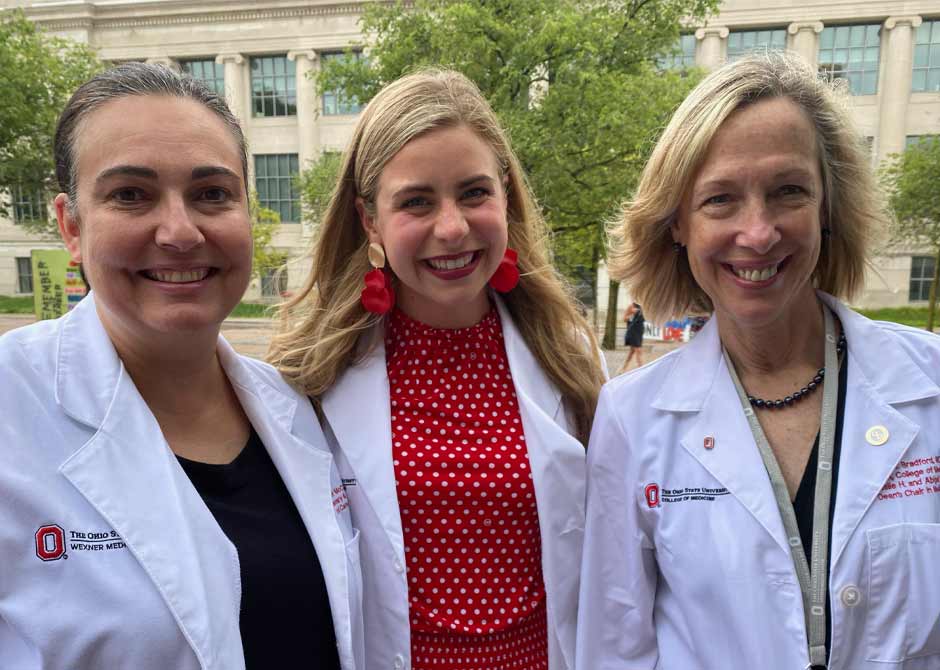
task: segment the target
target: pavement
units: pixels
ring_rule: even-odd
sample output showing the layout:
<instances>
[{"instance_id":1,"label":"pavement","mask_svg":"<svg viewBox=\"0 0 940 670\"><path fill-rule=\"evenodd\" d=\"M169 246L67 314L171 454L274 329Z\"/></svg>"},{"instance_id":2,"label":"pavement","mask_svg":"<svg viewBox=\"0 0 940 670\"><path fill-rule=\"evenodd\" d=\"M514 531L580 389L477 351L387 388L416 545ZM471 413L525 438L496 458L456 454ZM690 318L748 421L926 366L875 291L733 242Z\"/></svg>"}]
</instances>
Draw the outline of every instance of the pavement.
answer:
<instances>
[{"instance_id":1,"label":"pavement","mask_svg":"<svg viewBox=\"0 0 940 670\"><path fill-rule=\"evenodd\" d=\"M268 319L230 318L222 324L222 333L238 353L257 358L264 358L273 327L272 321ZM647 341L643 348L644 364L649 362L682 345L674 342ZM0 314L0 333L27 325L35 321L34 315ZM604 352L611 376L619 373L627 355L626 348Z\"/></svg>"}]
</instances>

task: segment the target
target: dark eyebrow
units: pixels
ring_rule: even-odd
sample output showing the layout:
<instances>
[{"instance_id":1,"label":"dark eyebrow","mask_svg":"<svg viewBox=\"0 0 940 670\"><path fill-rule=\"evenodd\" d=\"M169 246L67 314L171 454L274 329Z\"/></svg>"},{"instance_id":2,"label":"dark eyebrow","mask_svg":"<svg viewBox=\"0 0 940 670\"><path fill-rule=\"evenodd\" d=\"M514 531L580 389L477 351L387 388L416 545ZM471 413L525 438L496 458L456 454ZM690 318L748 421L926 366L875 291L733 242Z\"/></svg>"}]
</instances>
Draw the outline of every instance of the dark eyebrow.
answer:
<instances>
[{"instance_id":1,"label":"dark eyebrow","mask_svg":"<svg viewBox=\"0 0 940 670\"><path fill-rule=\"evenodd\" d=\"M119 165L105 170L98 175L96 181L100 181L116 175L132 176L156 180L158 177L156 171L146 167L130 165Z\"/></svg>"},{"instance_id":2,"label":"dark eyebrow","mask_svg":"<svg viewBox=\"0 0 940 670\"><path fill-rule=\"evenodd\" d=\"M239 180L240 178L238 174L228 168L220 166L201 166L193 169L191 175L194 180L200 179L213 176L227 176Z\"/></svg>"},{"instance_id":3,"label":"dark eyebrow","mask_svg":"<svg viewBox=\"0 0 940 670\"><path fill-rule=\"evenodd\" d=\"M97 176L97 182L116 175L131 176L154 180L158 180L158 175L156 171L147 167L131 165L120 165L106 169ZM225 167L219 166L200 166L193 169L191 175L191 179L196 180L219 175L239 179L238 174Z\"/></svg>"},{"instance_id":4,"label":"dark eyebrow","mask_svg":"<svg viewBox=\"0 0 940 670\"><path fill-rule=\"evenodd\" d=\"M474 183L481 181L485 181L491 184L494 183L493 178L485 174L480 174L461 181L458 185L460 188L464 188Z\"/></svg>"}]
</instances>

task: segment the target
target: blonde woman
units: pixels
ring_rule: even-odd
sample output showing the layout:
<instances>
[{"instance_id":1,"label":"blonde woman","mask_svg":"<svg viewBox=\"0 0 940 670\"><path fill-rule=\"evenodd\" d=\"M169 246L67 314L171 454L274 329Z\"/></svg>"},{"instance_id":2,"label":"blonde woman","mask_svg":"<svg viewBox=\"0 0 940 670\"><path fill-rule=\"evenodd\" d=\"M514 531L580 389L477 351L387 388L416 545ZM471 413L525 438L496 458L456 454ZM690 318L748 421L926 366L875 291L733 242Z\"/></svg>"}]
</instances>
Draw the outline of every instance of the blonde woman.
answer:
<instances>
[{"instance_id":1,"label":"blonde woman","mask_svg":"<svg viewBox=\"0 0 940 670\"><path fill-rule=\"evenodd\" d=\"M335 445L356 525L360 528L369 668L572 668L583 516L584 446L604 373L591 332L550 263L544 227L517 160L490 107L472 83L456 72L423 70L384 87L362 113L345 156L342 171L312 253L312 273L301 293L285 307L285 331L274 341L271 359L284 375L311 396Z\"/></svg>"},{"instance_id":2,"label":"blonde woman","mask_svg":"<svg viewBox=\"0 0 940 670\"><path fill-rule=\"evenodd\" d=\"M707 76L678 109L654 150L633 200L627 204L611 257L611 275L623 280L654 319L695 311L715 314L689 345L607 385L602 393L589 449L587 516L578 636L578 667L586 669L727 668L867 670L940 668L940 584L934 577L940 543L940 497L928 474L940 456L940 337L919 330L868 320L842 304L861 286L871 238L888 221L864 145L830 86L794 55L771 54L735 62Z\"/></svg>"}]
</instances>

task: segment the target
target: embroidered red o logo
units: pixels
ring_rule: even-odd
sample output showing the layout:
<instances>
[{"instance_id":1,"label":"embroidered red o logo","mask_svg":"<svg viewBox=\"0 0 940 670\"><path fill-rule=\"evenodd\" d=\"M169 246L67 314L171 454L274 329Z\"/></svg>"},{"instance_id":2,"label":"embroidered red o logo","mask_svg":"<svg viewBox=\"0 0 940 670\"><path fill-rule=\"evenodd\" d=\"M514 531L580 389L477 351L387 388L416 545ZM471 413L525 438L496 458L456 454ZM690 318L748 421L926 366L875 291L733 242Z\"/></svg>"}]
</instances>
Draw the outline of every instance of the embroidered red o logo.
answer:
<instances>
[{"instance_id":1,"label":"embroidered red o logo","mask_svg":"<svg viewBox=\"0 0 940 670\"><path fill-rule=\"evenodd\" d=\"M60 559L65 553L65 542L64 531L60 526L53 524L40 527L35 534L36 546L36 553L39 558L44 561L50 561Z\"/></svg>"},{"instance_id":2,"label":"embroidered red o logo","mask_svg":"<svg viewBox=\"0 0 940 670\"><path fill-rule=\"evenodd\" d=\"M658 484L648 484L645 489L645 496L649 508L654 508L660 505L660 490Z\"/></svg>"}]
</instances>

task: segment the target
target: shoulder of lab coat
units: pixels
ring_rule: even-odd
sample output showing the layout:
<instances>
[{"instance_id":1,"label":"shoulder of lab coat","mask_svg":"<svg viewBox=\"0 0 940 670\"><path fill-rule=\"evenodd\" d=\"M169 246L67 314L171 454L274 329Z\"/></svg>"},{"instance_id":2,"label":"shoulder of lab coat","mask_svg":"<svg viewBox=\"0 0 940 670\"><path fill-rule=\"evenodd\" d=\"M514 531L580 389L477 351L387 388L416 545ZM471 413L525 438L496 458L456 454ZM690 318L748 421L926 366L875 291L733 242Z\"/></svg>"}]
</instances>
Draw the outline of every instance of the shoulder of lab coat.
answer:
<instances>
[{"instance_id":1,"label":"shoulder of lab coat","mask_svg":"<svg viewBox=\"0 0 940 670\"><path fill-rule=\"evenodd\" d=\"M394 565L404 565L404 545L392 457L389 391L383 338L373 331L375 345L360 362L346 370L333 387L323 396L322 406L342 469L347 466L370 510L369 521L353 507L355 521L363 536L363 569L366 586L367 665L379 667L399 662L408 668L409 640L407 585ZM543 548L543 568L548 596L550 665L553 669L573 667L578 575L584 521L584 449L574 436L558 389L551 382L526 345L505 305L497 297L495 301L500 316L506 352L519 404L536 492Z\"/></svg>"},{"instance_id":2,"label":"shoulder of lab coat","mask_svg":"<svg viewBox=\"0 0 940 670\"><path fill-rule=\"evenodd\" d=\"M45 462L41 467L59 470L117 530L165 598L204 667L239 667L243 664L237 616L240 586L232 547L223 535L172 455L149 408L137 392L98 317L93 292L66 316L13 331L0 338L0 363L11 381L0 390L0 406L18 418L2 427L20 435L65 427L72 439L55 440L30 457ZM339 477L310 402L286 384L270 366L239 355L220 337L220 360L246 412L263 441L292 496L318 552L333 609L343 669L362 667L356 649L362 645L358 561L347 561L346 542L354 537L348 514L333 514L332 484L339 485ZM154 485L178 492L179 500L152 495ZM161 556L176 555L182 563L168 570ZM163 530L139 526L157 518ZM202 570L214 562L223 562L210 571L220 573L213 577ZM205 600L195 596L207 591L216 595ZM199 536L200 542L192 546L185 540ZM123 462L113 460L119 451Z\"/></svg>"},{"instance_id":3,"label":"shoulder of lab coat","mask_svg":"<svg viewBox=\"0 0 940 670\"><path fill-rule=\"evenodd\" d=\"M588 451L588 499L578 644L578 668L655 667L659 655L652 613L656 590L656 567L650 515L640 514L644 482L638 474L658 456L664 445L678 444L706 410L714 417L723 414L717 410L727 406L723 426L711 426L715 430L733 430L730 412L741 407L726 375L716 318L711 320L690 343L648 365L608 382L602 393ZM846 422L850 422L854 405L865 402L881 407L940 395L940 337L895 324L873 322L849 309L830 296L819 294L841 320L849 345L850 387L847 391ZM755 511L760 505L753 486L741 501ZM833 539L834 558L847 540L835 529ZM774 535L775 525L764 520L764 524ZM701 460L709 452L694 450ZM624 558L611 565L611 555ZM747 472L750 467L739 463L737 467ZM733 480L727 469L722 474Z\"/></svg>"}]
</instances>

